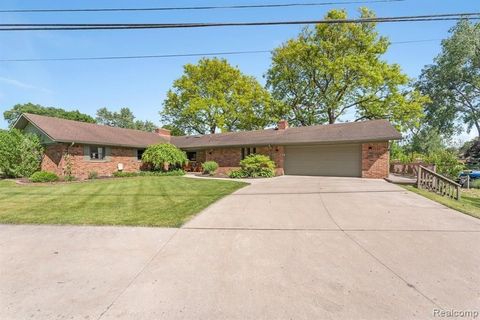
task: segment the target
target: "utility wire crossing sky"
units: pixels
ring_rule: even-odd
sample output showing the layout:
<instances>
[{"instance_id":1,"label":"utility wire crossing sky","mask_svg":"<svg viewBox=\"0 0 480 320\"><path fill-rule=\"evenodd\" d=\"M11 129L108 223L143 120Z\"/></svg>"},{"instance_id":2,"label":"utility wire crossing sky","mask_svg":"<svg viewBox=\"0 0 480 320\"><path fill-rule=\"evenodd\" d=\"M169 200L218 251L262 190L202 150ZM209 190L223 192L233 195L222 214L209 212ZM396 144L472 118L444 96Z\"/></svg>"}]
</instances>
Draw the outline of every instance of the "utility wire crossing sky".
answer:
<instances>
[{"instance_id":1,"label":"utility wire crossing sky","mask_svg":"<svg viewBox=\"0 0 480 320\"><path fill-rule=\"evenodd\" d=\"M402 2L407 0L368 0L364 1L352 1L330 2L320 2L298 3L260 4L254 5L235 5L213 6L203 6L181 7L157 7L135 8L91 8L69 9L14 9L0 10L0 13L55 13L78 12L118 12L141 11L173 11L196 10L209 10L242 9L271 8L307 7L334 5L363 4L385 3L392 2Z\"/></svg>"},{"instance_id":2,"label":"utility wire crossing sky","mask_svg":"<svg viewBox=\"0 0 480 320\"><path fill-rule=\"evenodd\" d=\"M291 25L324 24L368 23L386 23L409 22L442 21L457 21L467 18L474 20L480 19L480 12L473 13L434 14L430 15L409 16L389 17L383 17L352 19L305 20L281 21L245 22L230 22L208 23L109 23L99 23L95 24L89 23L51 23L29 24L0 24L0 31L8 31L63 30L107 30L130 29L163 29L186 28L223 27L260 26Z\"/></svg>"}]
</instances>

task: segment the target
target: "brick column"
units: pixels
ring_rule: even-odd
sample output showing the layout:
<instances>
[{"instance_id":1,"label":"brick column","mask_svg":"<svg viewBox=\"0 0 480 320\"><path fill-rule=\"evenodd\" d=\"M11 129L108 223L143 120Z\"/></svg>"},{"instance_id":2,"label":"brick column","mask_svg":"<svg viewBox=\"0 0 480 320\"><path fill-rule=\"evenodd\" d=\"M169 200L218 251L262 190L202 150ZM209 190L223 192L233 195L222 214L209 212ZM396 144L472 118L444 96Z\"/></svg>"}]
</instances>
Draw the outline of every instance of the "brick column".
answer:
<instances>
[{"instance_id":1,"label":"brick column","mask_svg":"<svg viewBox=\"0 0 480 320\"><path fill-rule=\"evenodd\" d=\"M362 144L362 177L367 178L382 179L388 177L389 173L389 145L387 140L386 142L366 143Z\"/></svg>"}]
</instances>

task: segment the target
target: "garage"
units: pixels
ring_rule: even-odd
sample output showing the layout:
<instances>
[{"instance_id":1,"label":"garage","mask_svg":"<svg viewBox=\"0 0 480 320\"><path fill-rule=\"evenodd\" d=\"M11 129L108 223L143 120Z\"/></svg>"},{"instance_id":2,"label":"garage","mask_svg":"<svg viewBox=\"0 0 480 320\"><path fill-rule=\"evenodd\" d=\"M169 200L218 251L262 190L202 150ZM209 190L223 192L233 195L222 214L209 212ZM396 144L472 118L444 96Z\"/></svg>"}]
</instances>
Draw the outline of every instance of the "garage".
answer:
<instances>
[{"instance_id":1,"label":"garage","mask_svg":"<svg viewBox=\"0 0 480 320\"><path fill-rule=\"evenodd\" d=\"M285 146L285 161L284 166L285 174L290 175L334 176L357 177L361 176L361 144L337 144L335 145L321 145Z\"/></svg>"}]
</instances>

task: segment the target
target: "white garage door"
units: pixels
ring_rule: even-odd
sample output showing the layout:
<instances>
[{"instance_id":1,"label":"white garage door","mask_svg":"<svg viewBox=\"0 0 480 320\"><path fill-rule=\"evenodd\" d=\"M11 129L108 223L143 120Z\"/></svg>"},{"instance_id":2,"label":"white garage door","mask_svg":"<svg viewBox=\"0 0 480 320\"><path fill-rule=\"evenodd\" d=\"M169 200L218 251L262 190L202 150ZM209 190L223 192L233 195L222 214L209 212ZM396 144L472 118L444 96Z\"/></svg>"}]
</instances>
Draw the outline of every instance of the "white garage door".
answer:
<instances>
[{"instance_id":1,"label":"white garage door","mask_svg":"<svg viewBox=\"0 0 480 320\"><path fill-rule=\"evenodd\" d=\"M297 146L287 146L285 149L285 162L284 166L285 174L290 175L304 175L327 176L334 176L357 177L361 177L361 145L357 144L343 144L338 145L319 145Z\"/></svg>"}]
</instances>

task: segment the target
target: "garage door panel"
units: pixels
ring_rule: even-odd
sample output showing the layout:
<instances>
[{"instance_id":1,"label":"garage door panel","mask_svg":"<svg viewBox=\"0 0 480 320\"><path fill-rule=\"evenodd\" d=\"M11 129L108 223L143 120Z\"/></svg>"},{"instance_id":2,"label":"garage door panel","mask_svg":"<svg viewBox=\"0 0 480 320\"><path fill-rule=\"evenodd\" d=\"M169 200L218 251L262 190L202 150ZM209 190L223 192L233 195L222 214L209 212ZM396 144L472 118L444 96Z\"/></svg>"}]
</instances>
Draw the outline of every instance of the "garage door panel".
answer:
<instances>
[{"instance_id":1,"label":"garage door panel","mask_svg":"<svg viewBox=\"0 0 480 320\"><path fill-rule=\"evenodd\" d=\"M285 173L291 175L307 175L330 176L342 176L357 177L361 176L361 146L357 144L350 144L346 145L319 145L297 146L287 146L285 149Z\"/></svg>"}]
</instances>

